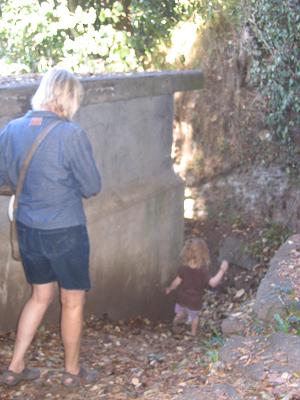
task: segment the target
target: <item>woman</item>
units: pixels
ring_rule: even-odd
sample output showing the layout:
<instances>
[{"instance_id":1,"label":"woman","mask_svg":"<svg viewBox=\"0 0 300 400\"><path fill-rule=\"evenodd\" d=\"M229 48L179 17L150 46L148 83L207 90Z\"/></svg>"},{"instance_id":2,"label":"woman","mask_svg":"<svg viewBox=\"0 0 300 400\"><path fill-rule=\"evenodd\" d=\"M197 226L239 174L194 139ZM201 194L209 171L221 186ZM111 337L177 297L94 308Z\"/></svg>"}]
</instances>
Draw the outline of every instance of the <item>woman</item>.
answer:
<instances>
[{"instance_id":1,"label":"woman","mask_svg":"<svg viewBox=\"0 0 300 400\"><path fill-rule=\"evenodd\" d=\"M91 146L84 131L71 120L79 107L83 89L78 79L71 73L62 69L54 69L45 74L32 100L32 110L20 118L10 122L0 134L0 186L8 182L15 190L22 163L38 134L49 124L58 120L59 124L52 129L35 153L28 169L16 216L20 249L26 279L32 287L32 295L23 308L18 325L14 350L11 362L1 378L2 383L12 386L24 380L37 379L40 371L25 366L25 355L48 307L54 298L55 286L59 285L62 308L61 319L61 334L64 347L65 365L62 384L72 387L95 379L96 375L80 367L79 358L85 296L86 291L90 289L89 268L89 245L82 199L91 197L100 191L101 181L93 156Z\"/></svg>"}]
</instances>

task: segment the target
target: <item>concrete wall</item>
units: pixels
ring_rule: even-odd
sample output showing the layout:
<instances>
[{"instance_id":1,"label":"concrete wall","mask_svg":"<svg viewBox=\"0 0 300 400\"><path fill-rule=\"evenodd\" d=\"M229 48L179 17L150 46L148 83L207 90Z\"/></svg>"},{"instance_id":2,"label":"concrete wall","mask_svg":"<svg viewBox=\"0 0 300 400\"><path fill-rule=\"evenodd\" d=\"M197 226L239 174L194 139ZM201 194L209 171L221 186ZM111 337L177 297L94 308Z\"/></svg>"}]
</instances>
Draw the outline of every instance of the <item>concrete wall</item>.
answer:
<instances>
[{"instance_id":1,"label":"concrete wall","mask_svg":"<svg viewBox=\"0 0 300 400\"><path fill-rule=\"evenodd\" d=\"M161 318L171 311L163 293L163 286L177 267L178 256L183 240L183 182L174 174L170 157L172 141L173 107L173 93L177 91L192 90L202 87L202 74L198 71L151 73L107 76L84 79L85 99L76 119L87 131L93 147L95 157L103 179L103 190L101 194L85 203L91 242L91 270L93 289L88 295L87 312L100 316L106 312L111 318L126 318L137 315ZM8 199L1 197L0 202L0 332L14 327L21 308L30 291L24 279L22 265L12 260L10 254L8 223L6 213ZM0 121L1 127L9 120L26 112L30 105L30 99L37 84L0 87ZM58 316L57 302L48 313L48 320Z\"/></svg>"}]
</instances>

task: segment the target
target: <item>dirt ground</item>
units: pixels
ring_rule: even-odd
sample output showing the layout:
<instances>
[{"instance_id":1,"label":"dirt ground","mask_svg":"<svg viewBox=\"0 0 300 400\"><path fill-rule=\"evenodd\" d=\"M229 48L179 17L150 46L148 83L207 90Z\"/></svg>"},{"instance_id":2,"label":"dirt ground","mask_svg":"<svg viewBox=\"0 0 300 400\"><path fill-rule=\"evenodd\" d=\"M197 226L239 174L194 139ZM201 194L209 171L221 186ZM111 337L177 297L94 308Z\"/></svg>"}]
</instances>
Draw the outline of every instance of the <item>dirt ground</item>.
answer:
<instances>
[{"instance_id":1,"label":"dirt ground","mask_svg":"<svg viewBox=\"0 0 300 400\"><path fill-rule=\"evenodd\" d=\"M106 318L100 319L91 316L86 322L83 336L82 353L82 364L89 368L100 370L99 382L74 389L68 389L61 385L61 380L63 365L63 352L58 328L41 326L28 355L28 365L41 368L41 378L33 382L21 384L12 388L0 386L0 400L83 399L87 398L91 400L102 399L108 400L139 399L164 400L178 399L203 400L196 393L209 393L217 385L233 388L241 399L283 399L282 394L276 395L271 393L278 391L278 385L264 382L250 382L237 371L219 361L218 351L224 342L220 328L222 320L231 313L240 311L245 301L250 301L253 295L251 289L242 299L237 294L237 290L231 286L229 279L216 291L206 291L201 317L199 333L195 339L189 335L189 327L183 326L179 332L173 333L170 321L154 322L141 318L125 321L111 321ZM1 371L7 366L12 352L14 340L14 331L0 337ZM225 393L223 399L237 398ZM296 400L296 397L286 397L285 399ZM261 279L257 275L257 282Z\"/></svg>"},{"instance_id":2,"label":"dirt ground","mask_svg":"<svg viewBox=\"0 0 300 400\"><path fill-rule=\"evenodd\" d=\"M220 322L230 312L241 310L241 300L225 288L217 292L207 292L202 312L199 335L194 339L188 333L188 327L182 327L180 332L173 333L169 322L151 322L145 319L139 318L133 320L112 322L106 319L99 319L92 317L87 321L84 331L82 350L82 364L100 371L99 382L74 389L67 389L60 384L63 365L62 348L58 329L41 327L32 346L28 360L28 365L41 368L41 378L33 382L21 384L13 388L0 387L0 400L83 399L88 398L92 400L101 399L110 400L137 399L168 400L175 399L190 400L205 399L199 395L205 392L212 399L209 395L217 385L235 390L240 399L248 400L261 399L277 400L281 399L290 400L300 399L295 392L298 377L285 377L260 381L250 381L242 373L219 361L218 350L225 340L220 333ZM13 348L14 332L0 337L1 370L3 370L8 363ZM230 392L224 393L220 399L237 399Z\"/></svg>"},{"instance_id":3,"label":"dirt ground","mask_svg":"<svg viewBox=\"0 0 300 400\"><path fill-rule=\"evenodd\" d=\"M80 399L137 399L174 399L189 385L197 386L208 385L217 379L212 373L212 365L217 356L217 350L223 340L220 334L220 322L231 302L231 297L225 290L218 293L207 292L201 322L201 328L198 336L194 338L188 335L188 328L183 327L181 332L174 334L171 329L171 324L167 322L151 322L145 319L138 318L134 320L112 322L108 320L90 318L86 323L83 339L82 352L82 363L90 368L94 368L101 371L101 379L95 384L74 390L65 388L60 384L63 365L63 354L58 329L41 327L31 349L28 361L29 365L41 368L42 374L40 379L32 383L22 384L13 388L6 388L0 385L0 400ZM14 338L14 333L10 333L0 338L1 369L3 369L8 363L12 350ZM217 382L228 382L228 377L224 378L222 373ZM238 308L239 303L231 304L231 309Z\"/></svg>"}]
</instances>

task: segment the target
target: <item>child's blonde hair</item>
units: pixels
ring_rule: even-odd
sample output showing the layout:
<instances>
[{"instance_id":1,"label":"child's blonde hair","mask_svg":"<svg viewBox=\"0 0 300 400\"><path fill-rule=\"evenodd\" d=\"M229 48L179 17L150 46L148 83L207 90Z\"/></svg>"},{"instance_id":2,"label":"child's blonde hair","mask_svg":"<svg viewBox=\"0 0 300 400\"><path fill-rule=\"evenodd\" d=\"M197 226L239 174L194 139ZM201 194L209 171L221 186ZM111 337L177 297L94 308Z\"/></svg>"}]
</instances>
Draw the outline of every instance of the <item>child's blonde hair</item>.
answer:
<instances>
[{"instance_id":1,"label":"child's blonde hair","mask_svg":"<svg viewBox=\"0 0 300 400\"><path fill-rule=\"evenodd\" d=\"M197 238L191 238L186 241L184 246L181 252L180 256L183 264L188 265L192 265L197 268L201 268L207 271L209 270L211 264L211 260L209 251L208 247L206 243L203 239Z\"/></svg>"},{"instance_id":2,"label":"child's blonde hair","mask_svg":"<svg viewBox=\"0 0 300 400\"><path fill-rule=\"evenodd\" d=\"M59 115L68 119L72 119L79 107L83 92L82 86L78 78L72 73L66 70L54 68L46 73L43 77L39 86L31 101L32 106L34 110L47 109L56 113Z\"/></svg>"}]
</instances>

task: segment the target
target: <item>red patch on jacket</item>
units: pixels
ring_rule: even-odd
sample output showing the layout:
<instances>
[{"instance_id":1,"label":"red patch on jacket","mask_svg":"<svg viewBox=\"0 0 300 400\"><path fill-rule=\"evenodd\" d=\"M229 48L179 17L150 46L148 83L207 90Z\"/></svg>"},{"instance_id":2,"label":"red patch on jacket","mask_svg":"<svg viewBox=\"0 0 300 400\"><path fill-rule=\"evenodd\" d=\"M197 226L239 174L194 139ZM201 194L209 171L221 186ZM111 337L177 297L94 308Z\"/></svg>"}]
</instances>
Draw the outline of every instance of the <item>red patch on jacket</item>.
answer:
<instances>
[{"instance_id":1,"label":"red patch on jacket","mask_svg":"<svg viewBox=\"0 0 300 400\"><path fill-rule=\"evenodd\" d=\"M30 126L40 126L42 124L43 118L39 117L36 117L32 118L30 122Z\"/></svg>"}]
</instances>

